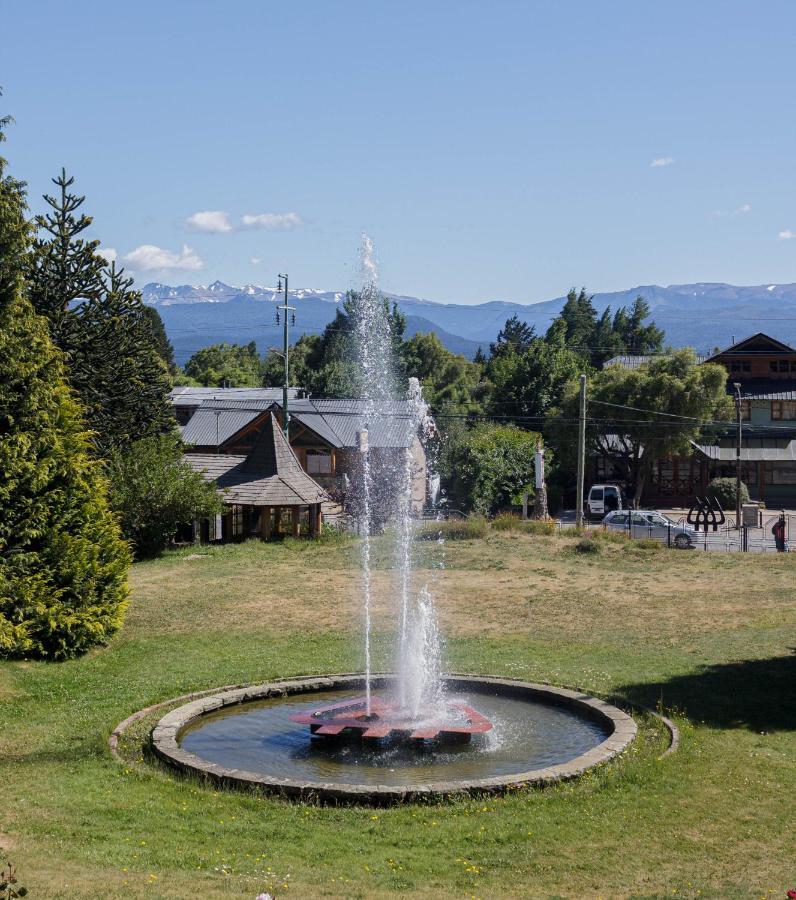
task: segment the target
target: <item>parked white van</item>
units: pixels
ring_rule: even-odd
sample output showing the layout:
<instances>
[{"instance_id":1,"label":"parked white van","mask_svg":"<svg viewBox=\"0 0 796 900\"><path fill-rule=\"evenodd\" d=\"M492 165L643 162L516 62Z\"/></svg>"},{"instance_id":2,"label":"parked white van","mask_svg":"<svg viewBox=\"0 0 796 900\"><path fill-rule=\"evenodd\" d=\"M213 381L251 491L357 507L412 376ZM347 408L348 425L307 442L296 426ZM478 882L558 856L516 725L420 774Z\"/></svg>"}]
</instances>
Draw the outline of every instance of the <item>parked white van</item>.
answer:
<instances>
[{"instance_id":1,"label":"parked white van","mask_svg":"<svg viewBox=\"0 0 796 900\"><path fill-rule=\"evenodd\" d=\"M588 519L602 520L607 513L625 508L621 490L618 486L610 484L600 484L591 486L587 498L585 512Z\"/></svg>"}]
</instances>

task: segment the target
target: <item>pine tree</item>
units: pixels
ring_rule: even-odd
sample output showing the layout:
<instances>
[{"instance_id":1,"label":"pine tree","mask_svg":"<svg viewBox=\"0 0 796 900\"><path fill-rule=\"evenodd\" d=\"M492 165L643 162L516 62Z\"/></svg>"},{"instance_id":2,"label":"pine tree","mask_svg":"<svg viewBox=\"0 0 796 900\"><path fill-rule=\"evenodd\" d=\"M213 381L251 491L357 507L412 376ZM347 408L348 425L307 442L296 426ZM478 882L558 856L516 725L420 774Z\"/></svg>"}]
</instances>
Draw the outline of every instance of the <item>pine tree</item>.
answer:
<instances>
[{"instance_id":1,"label":"pine tree","mask_svg":"<svg viewBox=\"0 0 796 900\"><path fill-rule=\"evenodd\" d=\"M120 626L126 602L126 574L130 556L107 504L105 481L98 462L92 460L79 408L65 382L62 356L49 338L47 321L35 314L23 291L21 275L28 231L24 216L24 185L5 174L5 161L0 159L0 442L0 610L0 656L62 659L107 640Z\"/></svg>"},{"instance_id":2,"label":"pine tree","mask_svg":"<svg viewBox=\"0 0 796 900\"><path fill-rule=\"evenodd\" d=\"M137 440L163 433L173 427L174 419L168 396L171 386L165 364L153 345L151 328L139 293L132 289L132 280L111 264L106 275L103 291L96 297L81 305L70 332L73 337L69 370L70 381L84 405L87 424L94 433L93 443L101 457L107 457L112 448L124 449Z\"/></svg>"},{"instance_id":3,"label":"pine tree","mask_svg":"<svg viewBox=\"0 0 796 900\"><path fill-rule=\"evenodd\" d=\"M99 241L88 241L82 236L93 220L80 211L85 198L70 192L74 181L63 172L53 180L59 190L56 196L44 195L52 211L35 219L39 232L29 256L27 270L28 294L36 310L48 318L52 338L66 356L68 380L84 406L87 427L93 432L93 443L99 454L106 457L112 448L126 448L132 441L164 432L175 424L168 398L171 385L166 366L158 354L158 339L153 330L151 319L131 279L98 254Z\"/></svg>"},{"instance_id":4,"label":"pine tree","mask_svg":"<svg viewBox=\"0 0 796 900\"><path fill-rule=\"evenodd\" d=\"M167 367L169 374L176 375L178 370L175 359L173 346L169 339L161 316L155 307L144 304L142 309L143 317L149 324L152 345Z\"/></svg>"},{"instance_id":5,"label":"pine tree","mask_svg":"<svg viewBox=\"0 0 796 900\"><path fill-rule=\"evenodd\" d=\"M98 240L87 241L81 236L92 224L92 218L79 211L86 198L69 192L75 180L62 169L61 174L52 180L58 189L57 196L44 194L44 198L53 211L35 217L35 224L40 233L35 239L26 278L29 297L36 311L48 318L51 324L51 332L57 343L61 344L64 337L62 333L68 326L72 306L77 301L94 299L102 293L105 260L97 253L100 244Z\"/></svg>"},{"instance_id":6,"label":"pine tree","mask_svg":"<svg viewBox=\"0 0 796 900\"><path fill-rule=\"evenodd\" d=\"M535 337L535 327L529 325L515 314L507 320L504 326L498 333L496 342L490 344L490 355L494 357L502 352L508 352L523 353L530 347Z\"/></svg>"}]
</instances>

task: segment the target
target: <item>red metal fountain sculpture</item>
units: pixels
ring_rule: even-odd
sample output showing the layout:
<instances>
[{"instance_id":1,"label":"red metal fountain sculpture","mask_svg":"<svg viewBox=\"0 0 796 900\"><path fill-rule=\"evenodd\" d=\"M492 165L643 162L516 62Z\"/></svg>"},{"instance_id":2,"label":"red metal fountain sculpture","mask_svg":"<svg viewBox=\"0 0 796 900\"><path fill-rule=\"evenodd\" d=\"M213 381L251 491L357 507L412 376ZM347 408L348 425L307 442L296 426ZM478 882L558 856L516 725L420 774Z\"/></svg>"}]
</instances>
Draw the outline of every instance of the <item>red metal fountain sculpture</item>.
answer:
<instances>
[{"instance_id":1,"label":"red metal fountain sculpture","mask_svg":"<svg viewBox=\"0 0 796 900\"><path fill-rule=\"evenodd\" d=\"M300 724L309 725L312 735L331 737L355 735L367 740L390 738L414 740L467 741L475 734L484 734L492 729L492 723L478 712L466 704L455 701L447 702L442 712L432 711L425 715L413 716L396 704L375 695L371 699L370 714L368 715L366 697L355 698L310 711L291 715L289 719Z\"/></svg>"}]
</instances>

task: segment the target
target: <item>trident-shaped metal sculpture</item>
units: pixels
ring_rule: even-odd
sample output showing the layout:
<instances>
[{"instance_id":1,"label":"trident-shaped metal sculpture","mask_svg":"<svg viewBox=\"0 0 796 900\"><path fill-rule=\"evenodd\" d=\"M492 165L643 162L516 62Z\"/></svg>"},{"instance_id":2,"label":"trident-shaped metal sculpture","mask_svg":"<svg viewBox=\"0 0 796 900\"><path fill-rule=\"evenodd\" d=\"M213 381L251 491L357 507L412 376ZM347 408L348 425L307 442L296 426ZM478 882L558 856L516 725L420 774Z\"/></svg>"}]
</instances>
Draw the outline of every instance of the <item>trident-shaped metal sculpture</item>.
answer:
<instances>
[{"instance_id":1,"label":"trident-shaped metal sculpture","mask_svg":"<svg viewBox=\"0 0 796 900\"><path fill-rule=\"evenodd\" d=\"M718 530L718 526L724 524L726 520L722 507L718 499L702 498L696 497L695 502L689 511L686 520L697 532L701 530L708 531L710 526L714 532Z\"/></svg>"}]
</instances>

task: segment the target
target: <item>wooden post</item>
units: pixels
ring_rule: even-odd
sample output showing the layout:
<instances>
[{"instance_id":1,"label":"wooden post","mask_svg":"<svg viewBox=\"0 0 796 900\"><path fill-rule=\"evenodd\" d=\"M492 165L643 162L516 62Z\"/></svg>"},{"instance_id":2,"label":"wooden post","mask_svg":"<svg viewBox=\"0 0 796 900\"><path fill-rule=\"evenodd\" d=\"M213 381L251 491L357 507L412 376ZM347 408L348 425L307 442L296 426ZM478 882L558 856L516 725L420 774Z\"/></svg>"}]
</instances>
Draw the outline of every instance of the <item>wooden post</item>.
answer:
<instances>
[{"instance_id":1,"label":"wooden post","mask_svg":"<svg viewBox=\"0 0 796 900\"><path fill-rule=\"evenodd\" d=\"M318 503L315 507L315 518L316 524L315 528L316 532L316 536L320 536L322 533L322 526L323 522L322 511L322 504Z\"/></svg>"},{"instance_id":2,"label":"wooden post","mask_svg":"<svg viewBox=\"0 0 796 900\"><path fill-rule=\"evenodd\" d=\"M300 506L291 506L291 517L292 535L294 538L298 538L300 534Z\"/></svg>"},{"instance_id":3,"label":"wooden post","mask_svg":"<svg viewBox=\"0 0 796 900\"><path fill-rule=\"evenodd\" d=\"M261 536L264 541L269 541L271 536L272 516L272 511L271 507L263 507L261 513Z\"/></svg>"},{"instance_id":4,"label":"wooden post","mask_svg":"<svg viewBox=\"0 0 796 900\"><path fill-rule=\"evenodd\" d=\"M276 506L273 508L274 520L274 534L278 537L281 533L281 506Z\"/></svg>"}]
</instances>

